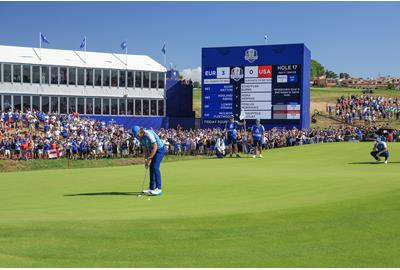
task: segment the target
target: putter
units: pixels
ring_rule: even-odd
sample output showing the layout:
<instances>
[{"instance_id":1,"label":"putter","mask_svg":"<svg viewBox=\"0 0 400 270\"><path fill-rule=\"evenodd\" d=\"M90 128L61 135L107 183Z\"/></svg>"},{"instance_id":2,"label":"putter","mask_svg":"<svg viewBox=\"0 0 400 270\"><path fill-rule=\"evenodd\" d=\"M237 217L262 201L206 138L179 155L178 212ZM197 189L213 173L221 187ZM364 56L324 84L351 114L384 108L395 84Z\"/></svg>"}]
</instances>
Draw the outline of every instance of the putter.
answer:
<instances>
[{"instance_id":1,"label":"putter","mask_svg":"<svg viewBox=\"0 0 400 270\"><path fill-rule=\"evenodd\" d=\"M148 170L148 166L146 166L146 168L144 178L142 184L141 193L144 194L143 189L144 191L144 186L147 174Z\"/></svg>"}]
</instances>

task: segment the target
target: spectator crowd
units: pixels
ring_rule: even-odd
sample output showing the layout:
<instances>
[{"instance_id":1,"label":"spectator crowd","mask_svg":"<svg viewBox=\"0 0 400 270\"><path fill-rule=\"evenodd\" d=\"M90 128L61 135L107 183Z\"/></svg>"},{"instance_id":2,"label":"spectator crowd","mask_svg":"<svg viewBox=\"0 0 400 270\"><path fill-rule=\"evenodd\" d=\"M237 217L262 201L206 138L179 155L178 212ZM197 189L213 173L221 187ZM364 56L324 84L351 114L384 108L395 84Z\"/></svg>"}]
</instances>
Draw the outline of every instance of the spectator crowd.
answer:
<instances>
[{"instance_id":1,"label":"spectator crowd","mask_svg":"<svg viewBox=\"0 0 400 270\"><path fill-rule=\"evenodd\" d=\"M47 114L37 111L29 111L26 113L0 112L0 159L12 159L19 160L60 158L77 159L119 158L137 156L141 154L141 149L138 140L133 137L130 130L125 130L123 126L80 116L76 114L67 115ZM377 130L373 128L342 127L344 128L313 129L308 130L302 129L279 129L275 128L265 132L263 139L263 148L268 149L308 144L361 140L365 139L367 134ZM215 155L216 144L224 141L225 135L223 129L201 129L185 130L179 127L175 129L163 129L156 131L164 143L167 154L174 155ZM238 133L238 141L239 151L250 154L253 150L251 145L252 139L250 131L243 128ZM400 130L391 130L386 135L388 141L400 141ZM347 101L340 103L341 108L355 108L355 105L345 105ZM378 99L368 100L367 104L376 102L380 104L382 100ZM397 104L397 100L391 100L381 104Z\"/></svg>"},{"instance_id":2,"label":"spectator crowd","mask_svg":"<svg viewBox=\"0 0 400 270\"><path fill-rule=\"evenodd\" d=\"M387 97L364 95L351 95L346 98L343 96L337 99L336 105L334 106L327 104L327 113L331 116L335 115L343 120L347 123L351 124L355 122L355 120L363 121L369 124L375 124L378 119L381 120L400 119L400 102L397 97Z\"/></svg>"}]
</instances>

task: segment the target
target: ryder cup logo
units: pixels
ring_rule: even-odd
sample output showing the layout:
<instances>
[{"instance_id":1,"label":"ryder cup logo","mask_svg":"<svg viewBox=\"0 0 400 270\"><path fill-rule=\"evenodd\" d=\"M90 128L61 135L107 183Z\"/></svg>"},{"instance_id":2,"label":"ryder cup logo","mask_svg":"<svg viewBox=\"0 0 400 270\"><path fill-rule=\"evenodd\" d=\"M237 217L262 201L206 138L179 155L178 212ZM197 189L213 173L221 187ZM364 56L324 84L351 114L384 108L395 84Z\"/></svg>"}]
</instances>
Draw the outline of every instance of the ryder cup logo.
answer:
<instances>
[{"instance_id":1,"label":"ryder cup logo","mask_svg":"<svg viewBox=\"0 0 400 270\"><path fill-rule=\"evenodd\" d=\"M242 79L243 77L243 72L242 68L238 67L234 67L231 71L231 78L235 81L237 82L238 81Z\"/></svg>"},{"instance_id":2,"label":"ryder cup logo","mask_svg":"<svg viewBox=\"0 0 400 270\"><path fill-rule=\"evenodd\" d=\"M245 60L246 60L250 63L252 63L258 59L258 54L257 50L251 48L245 51L245 57L244 55Z\"/></svg>"}]
</instances>

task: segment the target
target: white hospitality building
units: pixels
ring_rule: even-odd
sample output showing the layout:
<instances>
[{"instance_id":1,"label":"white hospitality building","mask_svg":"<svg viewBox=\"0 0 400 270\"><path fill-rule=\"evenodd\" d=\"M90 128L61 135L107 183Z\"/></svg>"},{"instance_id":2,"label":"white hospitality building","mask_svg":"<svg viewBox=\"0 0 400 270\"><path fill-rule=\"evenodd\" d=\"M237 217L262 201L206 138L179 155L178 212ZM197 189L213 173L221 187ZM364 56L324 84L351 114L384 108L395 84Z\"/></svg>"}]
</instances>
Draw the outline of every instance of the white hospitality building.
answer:
<instances>
[{"instance_id":1,"label":"white hospitality building","mask_svg":"<svg viewBox=\"0 0 400 270\"><path fill-rule=\"evenodd\" d=\"M116 116L164 117L166 113L165 99L166 71L165 67L146 55L132 55L52 49L9 46L0 46L0 110L17 112L35 109L48 113L59 113L64 114L77 112L83 115Z\"/></svg>"}]
</instances>

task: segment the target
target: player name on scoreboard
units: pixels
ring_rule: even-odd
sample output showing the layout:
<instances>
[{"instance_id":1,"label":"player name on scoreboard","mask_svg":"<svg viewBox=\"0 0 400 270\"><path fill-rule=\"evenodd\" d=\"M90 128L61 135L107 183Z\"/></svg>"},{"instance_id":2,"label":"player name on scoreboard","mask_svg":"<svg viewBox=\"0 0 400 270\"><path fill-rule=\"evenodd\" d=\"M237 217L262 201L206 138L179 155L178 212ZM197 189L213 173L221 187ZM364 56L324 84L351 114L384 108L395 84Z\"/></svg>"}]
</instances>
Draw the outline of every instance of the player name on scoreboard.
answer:
<instances>
[{"instance_id":1,"label":"player name on scoreboard","mask_svg":"<svg viewBox=\"0 0 400 270\"><path fill-rule=\"evenodd\" d=\"M205 93L203 99L204 104L203 107L208 110L220 110L222 115L226 116L226 111L227 106L222 106L221 102L227 102L231 101L234 104L235 95L222 95L223 92L227 92L228 88L232 94L235 90L240 92L240 105L236 105L236 107L240 106L240 111L244 113L247 119L254 119L258 118L265 119L271 119L272 101L272 66L245 66L243 75L243 69L239 67L224 67L210 68L204 72L204 84L209 86L204 87ZM205 112L203 117L208 117L212 116L215 118L216 114L209 112ZM236 108L232 107L231 115L233 114ZM234 90L233 86L239 84ZM233 87L226 87L227 84Z\"/></svg>"}]
</instances>

